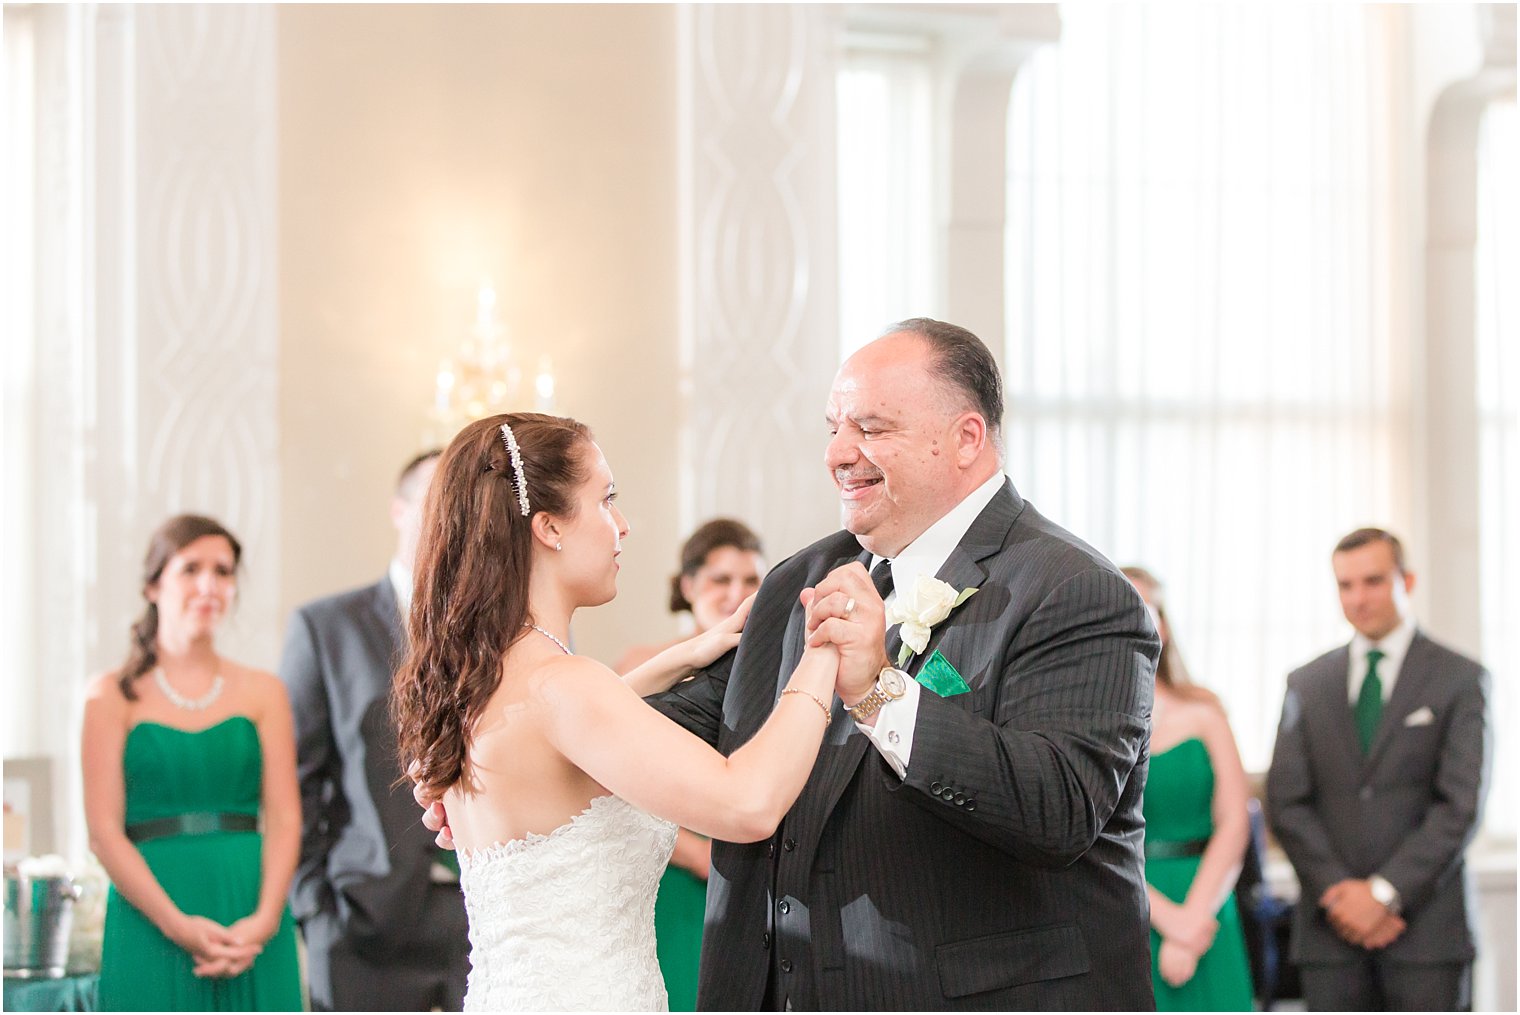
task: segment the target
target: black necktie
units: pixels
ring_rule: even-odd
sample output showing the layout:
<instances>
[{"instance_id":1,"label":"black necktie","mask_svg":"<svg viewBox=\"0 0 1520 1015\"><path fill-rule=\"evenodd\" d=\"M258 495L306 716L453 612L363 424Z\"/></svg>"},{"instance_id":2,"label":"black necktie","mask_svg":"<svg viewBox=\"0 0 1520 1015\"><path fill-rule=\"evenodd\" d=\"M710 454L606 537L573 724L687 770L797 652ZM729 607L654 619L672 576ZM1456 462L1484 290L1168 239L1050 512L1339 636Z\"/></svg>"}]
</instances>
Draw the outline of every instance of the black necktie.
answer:
<instances>
[{"instance_id":1,"label":"black necktie","mask_svg":"<svg viewBox=\"0 0 1520 1015\"><path fill-rule=\"evenodd\" d=\"M890 560L883 559L871 570L871 579L881 599L885 601L891 593L894 586Z\"/></svg>"},{"instance_id":2,"label":"black necktie","mask_svg":"<svg viewBox=\"0 0 1520 1015\"><path fill-rule=\"evenodd\" d=\"M893 591L894 585L890 560L883 559L872 569L871 578L878 593L884 602ZM892 665L896 665L898 653L901 645L900 628L891 625L886 635L885 649Z\"/></svg>"}]
</instances>

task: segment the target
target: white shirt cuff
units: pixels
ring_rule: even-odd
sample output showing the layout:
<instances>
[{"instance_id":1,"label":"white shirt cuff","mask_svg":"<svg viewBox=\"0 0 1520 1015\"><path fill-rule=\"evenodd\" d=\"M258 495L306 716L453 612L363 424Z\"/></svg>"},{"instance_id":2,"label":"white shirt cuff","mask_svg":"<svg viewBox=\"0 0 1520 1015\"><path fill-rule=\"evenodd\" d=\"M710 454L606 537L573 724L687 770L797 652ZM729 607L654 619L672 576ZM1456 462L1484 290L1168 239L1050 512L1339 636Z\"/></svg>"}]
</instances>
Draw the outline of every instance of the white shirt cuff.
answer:
<instances>
[{"instance_id":1,"label":"white shirt cuff","mask_svg":"<svg viewBox=\"0 0 1520 1015\"><path fill-rule=\"evenodd\" d=\"M874 727L857 723L857 727L865 734L900 778L904 778L910 759L921 686L916 680L910 677L903 697L887 703L878 711Z\"/></svg>"}]
</instances>

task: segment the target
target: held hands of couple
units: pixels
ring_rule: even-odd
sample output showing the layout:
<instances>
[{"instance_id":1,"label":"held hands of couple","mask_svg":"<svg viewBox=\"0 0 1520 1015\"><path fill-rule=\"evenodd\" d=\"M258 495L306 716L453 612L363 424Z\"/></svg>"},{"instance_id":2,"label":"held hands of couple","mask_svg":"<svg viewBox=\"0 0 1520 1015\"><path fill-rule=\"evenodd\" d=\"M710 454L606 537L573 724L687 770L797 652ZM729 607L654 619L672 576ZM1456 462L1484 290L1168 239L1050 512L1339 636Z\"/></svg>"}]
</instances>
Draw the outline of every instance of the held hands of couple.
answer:
<instances>
[{"instance_id":1,"label":"held hands of couple","mask_svg":"<svg viewBox=\"0 0 1520 1015\"><path fill-rule=\"evenodd\" d=\"M1400 937L1407 926L1404 920L1375 899L1366 879L1345 879L1329 887L1322 895L1319 902L1335 932L1349 943L1371 950L1385 948Z\"/></svg>"},{"instance_id":2,"label":"held hands of couple","mask_svg":"<svg viewBox=\"0 0 1520 1015\"><path fill-rule=\"evenodd\" d=\"M809 649L833 643L841 657L835 689L846 706L854 705L869 693L881 670L889 664L885 649L885 608L864 566L858 562L852 562L829 573L816 587L802 590L799 598L806 612Z\"/></svg>"}]
</instances>

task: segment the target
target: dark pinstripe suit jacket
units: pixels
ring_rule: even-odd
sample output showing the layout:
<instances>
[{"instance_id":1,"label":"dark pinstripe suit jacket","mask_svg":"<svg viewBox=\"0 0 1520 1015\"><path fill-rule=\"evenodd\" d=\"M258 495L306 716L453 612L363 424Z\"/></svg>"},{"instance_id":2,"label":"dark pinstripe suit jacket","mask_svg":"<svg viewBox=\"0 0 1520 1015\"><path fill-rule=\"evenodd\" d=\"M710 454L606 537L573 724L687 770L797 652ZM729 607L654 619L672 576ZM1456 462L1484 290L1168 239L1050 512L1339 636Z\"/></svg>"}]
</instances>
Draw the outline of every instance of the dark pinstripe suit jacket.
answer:
<instances>
[{"instance_id":1,"label":"dark pinstripe suit jacket","mask_svg":"<svg viewBox=\"0 0 1520 1015\"><path fill-rule=\"evenodd\" d=\"M1481 665L1416 632L1366 758L1361 754L1348 692L1349 646L1337 648L1291 673L1268 779L1268 817L1301 882L1303 903L1295 908L1293 959L1306 964L1348 962L1365 953L1337 936L1315 901L1336 881L1382 873L1400 892L1408 930L1383 953L1391 960L1409 962L1468 962L1475 956L1471 923L1477 908L1462 856L1478 827L1491 750L1487 716L1489 674Z\"/></svg>"},{"instance_id":2,"label":"dark pinstripe suit jacket","mask_svg":"<svg viewBox=\"0 0 1520 1015\"><path fill-rule=\"evenodd\" d=\"M745 845L715 843L701 971L700 1008L750 1011L763 1005L768 977L774 977L773 1001L788 999L797 1009L1143 1009L1153 1007L1142 847L1141 797L1146 771L1153 668L1159 645L1143 604L1126 579L1103 556L1041 516L1006 482L937 575L955 586L981 589L936 629L918 664L937 648L961 673L972 690L949 698L923 693L907 778L902 781L836 707L836 722L804 792L772 841ZM797 593L863 553L854 536L840 531L778 565L765 580L732 667L686 683L656 705L730 754L761 726L803 649L804 620Z\"/></svg>"}]
</instances>

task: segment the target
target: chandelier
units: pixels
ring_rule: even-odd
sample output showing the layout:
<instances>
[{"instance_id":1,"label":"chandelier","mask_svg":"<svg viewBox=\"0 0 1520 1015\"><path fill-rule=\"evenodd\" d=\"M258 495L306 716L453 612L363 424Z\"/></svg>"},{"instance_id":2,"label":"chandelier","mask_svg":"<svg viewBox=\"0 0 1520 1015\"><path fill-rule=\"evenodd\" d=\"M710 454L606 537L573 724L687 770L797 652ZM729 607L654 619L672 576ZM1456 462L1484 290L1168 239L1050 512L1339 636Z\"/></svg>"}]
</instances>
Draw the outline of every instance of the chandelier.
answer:
<instances>
[{"instance_id":1,"label":"chandelier","mask_svg":"<svg viewBox=\"0 0 1520 1015\"><path fill-rule=\"evenodd\" d=\"M429 415L437 442L446 442L467 423L489 415L527 409L551 413L555 411L555 379L550 358L546 354L539 357L529 392L523 392L524 370L512 354L508 332L497 320L497 293L487 281L478 290L474 324L455 356L441 360L436 373L434 397Z\"/></svg>"}]
</instances>

